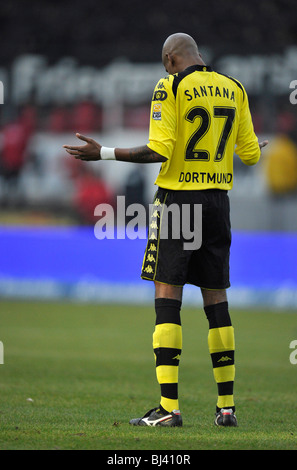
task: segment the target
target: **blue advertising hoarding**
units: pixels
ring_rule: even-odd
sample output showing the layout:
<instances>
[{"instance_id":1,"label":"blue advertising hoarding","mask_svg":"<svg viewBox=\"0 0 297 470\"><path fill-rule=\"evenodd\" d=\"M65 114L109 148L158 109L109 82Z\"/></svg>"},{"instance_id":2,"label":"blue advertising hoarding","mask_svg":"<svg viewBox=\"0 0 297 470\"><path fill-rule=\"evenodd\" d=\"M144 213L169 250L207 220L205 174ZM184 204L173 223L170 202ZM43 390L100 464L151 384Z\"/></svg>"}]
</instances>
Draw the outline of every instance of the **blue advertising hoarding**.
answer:
<instances>
[{"instance_id":1,"label":"blue advertising hoarding","mask_svg":"<svg viewBox=\"0 0 297 470\"><path fill-rule=\"evenodd\" d=\"M97 240L92 227L31 227L1 227L0 232L0 297L7 298L67 299L81 301L122 302L145 302L153 298L153 284L140 279L141 266L146 243L145 239L109 239ZM228 293L230 302L239 305L265 305L277 307L297 307L297 233L273 233L233 232L230 263L231 271L231 287ZM186 286L184 294L184 301L190 303L198 302L200 296L197 288Z\"/></svg>"}]
</instances>

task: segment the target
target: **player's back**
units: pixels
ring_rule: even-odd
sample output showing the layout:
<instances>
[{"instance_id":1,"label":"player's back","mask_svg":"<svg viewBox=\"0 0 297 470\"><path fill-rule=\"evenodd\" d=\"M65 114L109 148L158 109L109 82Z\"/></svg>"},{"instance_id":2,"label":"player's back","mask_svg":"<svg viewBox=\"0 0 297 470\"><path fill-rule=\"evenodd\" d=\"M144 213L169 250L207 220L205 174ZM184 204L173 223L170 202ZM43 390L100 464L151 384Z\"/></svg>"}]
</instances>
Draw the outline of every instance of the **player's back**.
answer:
<instances>
[{"instance_id":1,"label":"player's back","mask_svg":"<svg viewBox=\"0 0 297 470\"><path fill-rule=\"evenodd\" d=\"M172 75L160 81L155 90L152 106L150 141L154 141L154 137L165 142L167 152L167 161L163 164L156 182L159 186L171 189L208 189L212 188L231 189L233 181L233 163L234 149L236 145L239 156L247 164L253 164L259 159L260 151L257 139L254 132L248 104L248 98L243 86L236 80L213 71L207 66L195 65L178 74Z\"/></svg>"}]
</instances>

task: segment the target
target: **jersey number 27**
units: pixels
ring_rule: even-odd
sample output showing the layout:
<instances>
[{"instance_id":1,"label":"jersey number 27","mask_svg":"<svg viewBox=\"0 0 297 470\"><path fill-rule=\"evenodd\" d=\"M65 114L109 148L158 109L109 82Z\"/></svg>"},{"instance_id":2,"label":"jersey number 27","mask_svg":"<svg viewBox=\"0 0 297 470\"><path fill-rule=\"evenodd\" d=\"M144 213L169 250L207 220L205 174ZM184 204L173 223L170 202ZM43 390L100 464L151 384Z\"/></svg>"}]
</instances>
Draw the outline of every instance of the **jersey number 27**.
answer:
<instances>
[{"instance_id":1,"label":"jersey number 27","mask_svg":"<svg viewBox=\"0 0 297 470\"><path fill-rule=\"evenodd\" d=\"M198 148L197 144L209 130L211 123L211 117L208 110L203 107L192 107L187 113L185 117L186 120L192 123L199 117L200 119L200 125L190 137L187 144L185 154L185 160L196 161L210 161L210 152L207 150ZM222 160L224 156L226 144L231 133L235 117L236 108L232 107L221 107L217 106L213 108L214 111L213 118L224 118L225 120L223 128L218 140L218 142L214 156L214 161L218 162Z\"/></svg>"}]
</instances>

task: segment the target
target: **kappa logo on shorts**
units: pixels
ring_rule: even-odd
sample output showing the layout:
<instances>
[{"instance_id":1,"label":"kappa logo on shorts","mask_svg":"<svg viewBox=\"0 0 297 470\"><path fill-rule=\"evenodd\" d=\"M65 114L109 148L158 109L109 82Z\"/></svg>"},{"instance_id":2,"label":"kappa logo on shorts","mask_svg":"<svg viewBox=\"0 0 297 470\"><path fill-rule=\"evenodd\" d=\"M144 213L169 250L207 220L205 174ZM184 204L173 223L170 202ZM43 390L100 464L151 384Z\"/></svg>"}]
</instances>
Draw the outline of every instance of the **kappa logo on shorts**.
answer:
<instances>
[{"instance_id":1,"label":"kappa logo on shorts","mask_svg":"<svg viewBox=\"0 0 297 470\"><path fill-rule=\"evenodd\" d=\"M161 120L161 115L162 105L161 103L157 103L153 105L152 119L155 120Z\"/></svg>"},{"instance_id":2,"label":"kappa logo on shorts","mask_svg":"<svg viewBox=\"0 0 297 470\"><path fill-rule=\"evenodd\" d=\"M152 243L151 242L148 250L149 251L153 251L153 252L157 251L156 245Z\"/></svg>"},{"instance_id":3,"label":"kappa logo on shorts","mask_svg":"<svg viewBox=\"0 0 297 470\"><path fill-rule=\"evenodd\" d=\"M156 198L154 202L153 206L161 206L162 204L159 198Z\"/></svg>"},{"instance_id":4,"label":"kappa logo on shorts","mask_svg":"<svg viewBox=\"0 0 297 470\"><path fill-rule=\"evenodd\" d=\"M146 273L151 274L154 272L154 271L151 265L149 265L145 268L144 269L143 271Z\"/></svg>"},{"instance_id":5,"label":"kappa logo on shorts","mask_svg":"<svg viewBox=\"0 0 297 470\"><path fill-rule=\"evenodd\" d=\"M149 236L149 240L157 240L157 237L155 233L153 233Z\"/></svg>"},{"instance_id":6,"label":"kappa logo on shorts","mask_svg":"<svg viewBox=\"0 0 297 470\"><path fill-rule=\"evenodd\" d=\"M154 277L157 260L157 247L153 240L158 240L158 231L160 219L160 208L163 206L159 198L156 198L153 206L148 239L153 241L147 245L146 255L142 271L146 276L144 277L151 279ZM161 110L161 104L157 104L159 105Z\"/></svg>"},{"instance_id":7,"label":"kappa logo on shorts","mask_svg":"<svg viewBox=\"0 0 297 470\"><path fill-rule=\"evenodd\" d=\"M148 254L147 259L145 259L149 262L156 262L156 261L155 257L151 254Z\"/></svg>"},{"instance_id":8,"label":"kappa logo on shorts","mask_svg":"<svg viewBox=\"0 0 297 470\"><path fill-rule=\"evenodd\" d=\"M158 210L155 210L152 215L152 217L159 218L160 218L160 214Z\"/></svg>"}]
</instances>

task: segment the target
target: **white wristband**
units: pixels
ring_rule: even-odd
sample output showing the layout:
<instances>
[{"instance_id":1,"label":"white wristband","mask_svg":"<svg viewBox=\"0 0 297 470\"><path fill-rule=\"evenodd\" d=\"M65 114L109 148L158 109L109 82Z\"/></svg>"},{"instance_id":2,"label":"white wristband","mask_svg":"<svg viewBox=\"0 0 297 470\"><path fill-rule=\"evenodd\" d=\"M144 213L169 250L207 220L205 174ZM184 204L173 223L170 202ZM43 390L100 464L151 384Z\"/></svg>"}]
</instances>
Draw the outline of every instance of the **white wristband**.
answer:
<instances>
[{"instance_id":1,"label":"white wristband","mask_svg":"<svg viewBox=\"0 0 297 470\"><path fill-rule=\"evenodd\" d=\"M115 154L115 148L111 148L105 147L102 146L100 151L100 155L102 160L114 160L116 159Z\"/></svg>"}]
</instances>

